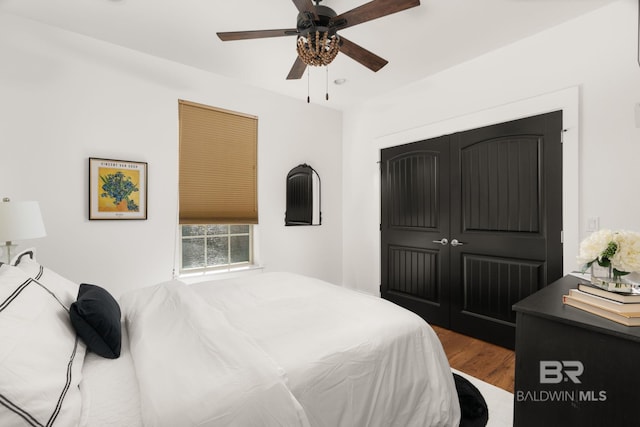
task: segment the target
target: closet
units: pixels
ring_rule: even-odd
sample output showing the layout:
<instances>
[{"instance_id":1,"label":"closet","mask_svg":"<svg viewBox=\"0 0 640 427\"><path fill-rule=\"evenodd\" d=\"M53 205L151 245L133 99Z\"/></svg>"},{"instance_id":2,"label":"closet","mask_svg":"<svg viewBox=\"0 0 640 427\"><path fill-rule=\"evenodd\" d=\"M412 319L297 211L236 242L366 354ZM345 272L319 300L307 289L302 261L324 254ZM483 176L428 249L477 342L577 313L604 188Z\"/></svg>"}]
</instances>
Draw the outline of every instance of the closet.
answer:
<instances>
[{"instance_id":1,"label":"closet","mask_svg":"<svg viewBox=\"0 0 640 427\"><path fill-rule=\"evenodd\" d=\"M562 111L557 111L381 150L381 296L413 311L431 323L510 348L515 347L515 315L512 305L562 276Z\"/></svg>"}]
</instances>

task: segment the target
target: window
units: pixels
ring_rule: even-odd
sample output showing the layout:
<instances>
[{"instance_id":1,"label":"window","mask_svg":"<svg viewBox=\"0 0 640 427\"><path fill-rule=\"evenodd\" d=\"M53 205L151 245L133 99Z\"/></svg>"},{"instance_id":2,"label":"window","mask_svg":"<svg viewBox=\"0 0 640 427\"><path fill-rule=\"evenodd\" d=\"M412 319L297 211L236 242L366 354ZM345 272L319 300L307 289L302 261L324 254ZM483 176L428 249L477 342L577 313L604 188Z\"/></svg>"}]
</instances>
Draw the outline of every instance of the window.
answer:
<instances>
[{"instance_id":1,"label":"window","mask_svg":"<svg viewBox=\"0 0 640 427\"><path fill-rule=\"evenodd\" d=\"M258 223L257 194L257 117L180 100L179 105L180 148L179 153L179 196L180 252L180 272L186 272L225 268L252 264L253 258L253 225Z\"/></svg>"},{"instance_id":2,"label":"window","mask_svg":"<svg viewBox=\"0 0 640 427\"><path fill-rule=\"evenodd\" d=\"M214 225L181 225L181 244L182 252L181 257L182 271L186 272L207 269L232 268L252 264L252 225L224 225L216 224Z\"/></svg>"}]
</instances>

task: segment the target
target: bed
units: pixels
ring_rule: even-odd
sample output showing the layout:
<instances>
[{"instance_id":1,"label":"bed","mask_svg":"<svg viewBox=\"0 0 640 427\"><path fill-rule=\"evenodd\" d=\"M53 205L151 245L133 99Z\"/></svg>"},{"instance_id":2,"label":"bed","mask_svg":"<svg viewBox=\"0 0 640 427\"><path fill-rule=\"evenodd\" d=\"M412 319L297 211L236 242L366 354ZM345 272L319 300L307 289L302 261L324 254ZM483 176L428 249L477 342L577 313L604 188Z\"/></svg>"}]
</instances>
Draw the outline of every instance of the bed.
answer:
<instances>
[{"instance_id":1,"label":"bed","mask_svg":"<svg viewBox=\"0 0 640 427\"><path fill-rule=\"evenodd\" d=\"M71 426L94 427L283 426L369 427L458 426L460 410L452 373L436 334L421 318L385 300L297 274L276 272L188 285L176 280L130 291L115 301L104 288L75 284L29 258L14 266L0 265L0 424L4 426Z\"/></svg>"}]
</instances>

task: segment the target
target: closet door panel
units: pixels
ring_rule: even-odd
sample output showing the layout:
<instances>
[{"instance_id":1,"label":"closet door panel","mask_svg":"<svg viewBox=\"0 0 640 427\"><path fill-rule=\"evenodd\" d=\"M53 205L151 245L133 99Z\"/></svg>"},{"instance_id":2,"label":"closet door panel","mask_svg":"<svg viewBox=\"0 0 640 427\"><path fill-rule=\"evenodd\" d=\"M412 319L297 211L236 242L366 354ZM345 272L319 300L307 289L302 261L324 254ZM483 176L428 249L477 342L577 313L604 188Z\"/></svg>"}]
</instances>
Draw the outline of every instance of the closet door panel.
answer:
<instances>
[{"instance_id":1,"label":"closet door panel","mask_svg":"<svg viewBox=\"0 0 640 427\"><path fill-rule=\"evenodd\" d=\"M432 323L448 327L449 319L449 249L447 244L438 243L449 234L449 180L447 174L449 158L448 138L443 137L388 149L381 151L381 177L382 189L381 224L382 258L381 293L383 297L415 312Z\"/></svg>"}]
</instances>

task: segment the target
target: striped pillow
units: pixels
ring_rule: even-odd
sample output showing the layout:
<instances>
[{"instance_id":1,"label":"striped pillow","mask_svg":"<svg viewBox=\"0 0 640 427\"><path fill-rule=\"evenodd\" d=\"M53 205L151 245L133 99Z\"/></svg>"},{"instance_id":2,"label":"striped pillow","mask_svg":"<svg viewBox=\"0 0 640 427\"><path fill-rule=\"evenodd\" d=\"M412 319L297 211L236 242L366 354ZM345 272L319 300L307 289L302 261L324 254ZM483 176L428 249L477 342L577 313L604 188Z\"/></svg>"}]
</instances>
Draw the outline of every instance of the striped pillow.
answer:
<instances>
[{"instance_id":1,"label":"striped pillow","mask_svg":"<svg viewBox=\"0 0 640 427\"><path fill-rule=\"evenodd\" d=\"M68 308L63 302L66 298L57 296L55 292L40 283L15 266L0 265L0 426L78 426L80 418L81 402L79 386L86 347L78 338L70 322Z\"/></svg>"},{"instance_id":2,"label":"striped pillow","mask_svg":"<svg viewBox=\"0 0 640 427\"><path fill-rule=\"evenodd\" d=\"M59 300L68 308L76 299L79 289L79 285L66 278L61 276L47 267L42 266L38 261L24 256L16 266L23 271L29 276L56 294Z\"/></svg>"}]
</instances>

